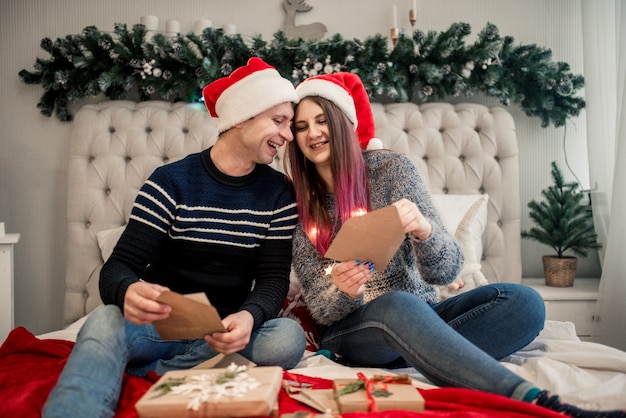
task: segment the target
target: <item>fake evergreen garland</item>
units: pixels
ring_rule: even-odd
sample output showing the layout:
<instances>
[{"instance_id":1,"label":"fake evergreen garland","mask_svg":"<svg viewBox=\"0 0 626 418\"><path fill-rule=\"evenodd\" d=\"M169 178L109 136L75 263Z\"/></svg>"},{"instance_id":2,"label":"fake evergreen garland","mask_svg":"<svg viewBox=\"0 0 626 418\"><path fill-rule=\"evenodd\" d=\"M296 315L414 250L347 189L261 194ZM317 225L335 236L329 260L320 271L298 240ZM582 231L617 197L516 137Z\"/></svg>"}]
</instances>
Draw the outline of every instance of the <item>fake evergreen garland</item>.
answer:
<instances>
[{"instance_id":1,"label":"fake evergreen garland","mask_svg":"<svg viewBox=\"0 0 626 418\"><path fill-rule=\"evenodd\" d=\"M386 97L396 102L441 100L449 97L472 96L480 92L488 96L498 98L503 105L517 103L528 116L540 117L543 127L564 125L568 118L578 116L586 101L576 94L584 85L584 77L572 74L568 63L551 61L551 50L533 45L515 45L511 36L501 37L496 26L488 22L473 45L466 45L465 39L471 32L470 24L454 22L448 30L439 33L416 30L411 37L401 34L395 47L390 49L386 38L378 34L363 40L345 40L338 34L326 40L317 42L289 39L279 30L269 43L256 35L247 44L240 35L228 36L220 29L206 28L200 36L190 33L169 37L159 32L148 40L145 27L137 23L129 30L126 24L117 23L113 33L101 31L94 26L87 27L79 34L56 39L44 38L40 47L52 56L48 59L37 58L33 71L21 70L18 75L26 84L41 84L44 92L37 105L43 115L50 116L54 113L62 122L73 119L67 105L72 101L101 94L110 99L137 98L141 100L157 99L192 102L201 100L201 89L211 81L229 74L252 56L258 56L276 67L279 72L295 84L314 74L347 71L359 74L371 98Z\"/></svg>"}]
</instances>

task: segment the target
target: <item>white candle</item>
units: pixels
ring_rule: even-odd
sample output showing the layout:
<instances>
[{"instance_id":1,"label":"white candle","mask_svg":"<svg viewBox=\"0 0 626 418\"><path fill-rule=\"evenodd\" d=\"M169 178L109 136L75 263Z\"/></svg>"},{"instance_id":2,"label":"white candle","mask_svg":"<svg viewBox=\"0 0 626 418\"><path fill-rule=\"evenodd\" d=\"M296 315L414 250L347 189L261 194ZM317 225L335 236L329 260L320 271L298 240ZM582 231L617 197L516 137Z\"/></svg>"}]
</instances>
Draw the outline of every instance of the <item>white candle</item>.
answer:
<instances>
[{"instance_id":1,"label":"white candle","mask_svg":"<svg viewBox=\"0 0 626 418\"><path fill-rule=\"evenodd\" d=\"M413 0L412 5L412 9L416 11L417 9L417 0Z\"/></svg>"},{"instance_id":2,"label":"white candle","mask_svg":"<svg viewBox=\"0 0 626 418\"><path fill-rule=\"evenodd\" d=\"M223 27L224 33L227 35L233 35L237 33L236 30L236 26L232 23L227 23L223 25Z\"/></svg>"},{"instance_id":3,"label":"white candle","mask_svg":"<svg viewBox=\"0 0 626 418\"><path fill-rule=\"evenodd\" d=\"M151 31L157 30L158 26L158 17L153 15L145 15L140 17L140 23L144 25L148 31L153 30Z\"/></svg>"},{"instance_id":4,"label":"white candle","mask_svg":"<svg viewBox=\"0 0 626 418\"><path fill-rule=\"evenodd\" d=\"M397 7L398 6L394 5L392 7L392 14L393 22L392 26L393 28L397 28L398 27L397 12Z\"/></svg>"},{"instance_id":5,"label":"white candle","mask_svg":"<svg viewBox=\"0 0 626 418\"><path fill-rule=\"evenodd\" d=\"M166 35L170 36L174 36L178 34L180 31L180 23L176 20L168 20L166 23Z\"/></svg>"},{"instance_id":6,"label":"white candle","mask_svg":"<svg viewBox=\"0 0 626 418\"><path fill-rule=\"evenodd\" d=\"M202 34L204 29L212 27L212 22L209 20L203 17L202 19L197 20L194 24L194 34L198 36Z\"/></svg>"}]
</instances>

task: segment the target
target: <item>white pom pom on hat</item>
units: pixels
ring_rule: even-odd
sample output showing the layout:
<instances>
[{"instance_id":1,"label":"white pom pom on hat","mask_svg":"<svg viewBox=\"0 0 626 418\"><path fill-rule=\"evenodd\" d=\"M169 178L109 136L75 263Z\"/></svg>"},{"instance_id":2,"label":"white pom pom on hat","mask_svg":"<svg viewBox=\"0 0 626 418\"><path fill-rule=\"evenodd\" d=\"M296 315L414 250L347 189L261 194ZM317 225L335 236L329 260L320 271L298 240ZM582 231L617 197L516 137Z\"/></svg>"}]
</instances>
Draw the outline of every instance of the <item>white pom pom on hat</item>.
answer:
<instances>
[{"instance_id":1,"label":"white pom pom on hat","mask_svg":"<svg viewBox=\"0 0 626 418\"><path fill-rule=\"evenodd\" d=\"M287 102L297 103L298 99L293 84L288 80L282 77L275 68L257 57L253 57L248 60L247 64L233 71L229 76L218 79L206 86L203 90L203 97L207 108L211 116L219 118L218 127L218 132L221 133L231 128L238 123L245 121L277 105Z\"/></svg>"},{"instance_id":2,"label":"white pom pom on hat","mask_svg":"<svg viewBox=\"0 0 626 418\"><path fill-rule=\"evenodd\" d=\"M384 147L382 142L379 138L375 137L370 139L366 149L369 150L383 149Z\"/></svg>"},{"instance_id":3,"label":"white pom pom on hat","mask_svg":"<svg viewBox=\"0 0 626 418\"><path fill-rule=\"evenodd\" d=\"M354 126L362 149L383 149L381 140L375 137L375 125L370 102L362 81L358 75L346 71L332 74L324 74L311 77L300 83L296 88L296 92L300 100L310 96L319 96L331 101L343 111Z\"/></svg>"}]
</instances>

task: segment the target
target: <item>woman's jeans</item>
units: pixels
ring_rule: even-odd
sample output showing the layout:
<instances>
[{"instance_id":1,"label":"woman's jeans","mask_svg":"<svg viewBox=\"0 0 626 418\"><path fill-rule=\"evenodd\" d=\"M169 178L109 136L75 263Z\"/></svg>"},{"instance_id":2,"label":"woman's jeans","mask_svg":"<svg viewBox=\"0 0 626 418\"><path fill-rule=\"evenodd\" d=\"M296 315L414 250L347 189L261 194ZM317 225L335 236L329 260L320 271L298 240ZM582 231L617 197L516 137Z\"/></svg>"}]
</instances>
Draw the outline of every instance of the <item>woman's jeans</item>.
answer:
<instances>
[{"instance_id":1,"label":"woman's jeans","mask_svg":"<svg viewBox=\"0 0 626 418\"><path fill-rule=\"evenodd\" d=\"M186 340L162 341L152 325L138 326L126 321L117 305L108 305L94 311L79 332L75 346L61 374L58 382L49 397L43 411L43 417L112 417L121 392L122 379L125 371L143 377L151 370L162 376L167 370L188 369L218 354L203 340ZM250 342L239 354L259 365L281 366L286 369L292 368L300 361L305 349L305 338L301 327L295 321L285 318L276 318L266 322L252 334Z\"/></svg>"},{"instance_id":2,"label":"woman's jeans","mask_svg":"<svg viewBox=\"0 0 626 418\"><path fill-rule=\"evenodd\" d=\"M521 399L532 385L496 361L528 345L542 329L545 319L544 302L537 292L527 286L500 283L480 287L430 306L416 295L404 292L391 292L372 300L344 319L323 330L320 347L336 355L347 364L374 367L395 367L412 366L435 384L441 386L470 388Z\"/></svg>"}]
</instances>

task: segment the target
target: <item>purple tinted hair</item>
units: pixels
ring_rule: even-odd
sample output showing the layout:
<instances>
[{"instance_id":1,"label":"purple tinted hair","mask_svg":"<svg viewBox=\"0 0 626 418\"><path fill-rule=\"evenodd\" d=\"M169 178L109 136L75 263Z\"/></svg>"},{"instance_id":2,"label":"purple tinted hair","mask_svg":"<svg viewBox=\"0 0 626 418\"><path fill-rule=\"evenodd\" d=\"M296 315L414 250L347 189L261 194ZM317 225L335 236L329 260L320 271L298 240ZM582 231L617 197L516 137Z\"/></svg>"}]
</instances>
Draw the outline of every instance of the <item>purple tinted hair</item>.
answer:
<instances>
[{"instance_id":1,"label":"purple tinted hair","mask_svg":"<svg viewBox=\"0 0 626 418\"><path fill-rule=\"evenodd\" d=\"M321 254L325 254L335 234L335 225L340 225L359 211L371 211L370 195L364 158L353 126L346 116L332 101L316 96L306 97L320 106L325 115L330 137L331 159L331 168L335 199L335 218L331 220L327 212L327 193L324 183L311 162L306 159L295 140L287 145L285 169L291 176L295 190L300 218L308 237ZM294 129L294 139L297 134Z\"/></svg>"}]
</instances>

